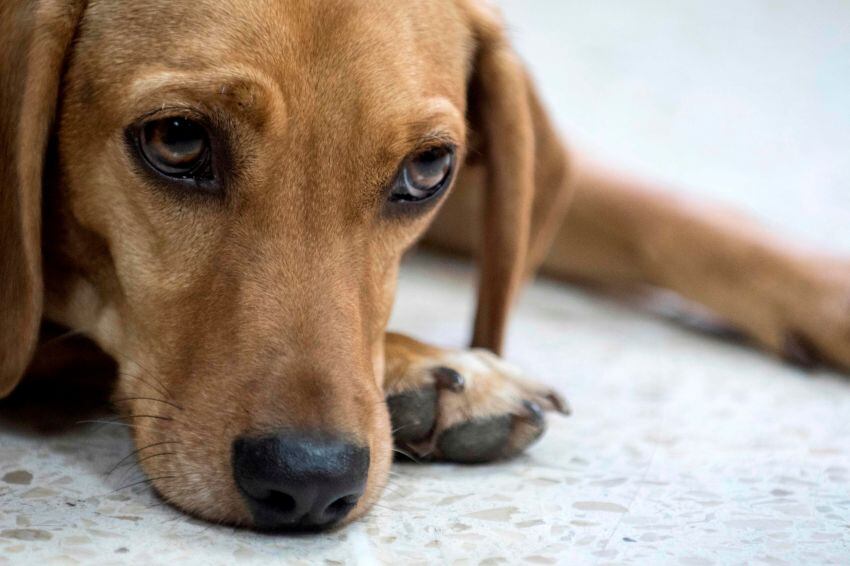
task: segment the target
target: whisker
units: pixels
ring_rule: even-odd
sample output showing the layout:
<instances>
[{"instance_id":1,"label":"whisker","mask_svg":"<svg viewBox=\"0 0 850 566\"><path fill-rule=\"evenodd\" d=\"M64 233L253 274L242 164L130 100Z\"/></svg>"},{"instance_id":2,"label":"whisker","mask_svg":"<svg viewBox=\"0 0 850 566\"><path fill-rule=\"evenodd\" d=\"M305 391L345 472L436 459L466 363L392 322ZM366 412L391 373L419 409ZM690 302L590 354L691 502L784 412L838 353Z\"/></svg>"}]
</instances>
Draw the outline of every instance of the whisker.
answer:
<instances>
[{"instance_id":1,"label":"whisker","mask_svg":"<svg viewBox=\"0 0 850 566\"><path fill-rule=\"evenodd\" d=\"M129 459L145 450L156 447L171 444L182 444L182 442L169 441L165 441L148 445L133 451L129 454L124 457L117 463L107 472L106 477L108 477L113 473L125 462Z\"/></svg>"},{"instance_id":2,"label":"whisker","mask_svg":"<svg viewBox=\"0 0 850 566\"><path fill-rule=\"evenodd\" d=\"M405 451L396 447L392 447L392 451L403 455L415 462L415 463L420 464L422 463L419 459L408 452Z\"/></svg>"},{"instance_id":3,"label":"whisker","mask_svg":"<svg viewBox=\"0 0 850 566\"><path fill-rule=\"evenodd\" d=\"M166 386L162 382L156 375L156 374L141 364L124 353L119 353L113 357L123 357L124 361L134 364L145 373L145 376L150 378L159 385L159 389L144 381L139 376L133 375L133 376L159 393L164 396L170 398L172 397Z\"/></svg>"},{"instance_id":4,"label":"whisker","mask_svg":"<svg viewBox=\"0 0 850 566\"><path fill-rule=\"evenodd\" d=\"M164 386L157 387L145 380L140 376L125 370L119 373L121 378L127 378L134 379L141 383L160 395L170 398L172 398L168 391L164 389ZM146 373L145 374L146 376L158 381L152 376ZM135 362L130 362L136 364L140 369L144 369Z\"/></svg>"},{"instance_id":5,"label":"whisker","mask_svg":"<svg viewBox=\"0 0 850 566\"><path fill-rule=\"evenodd\" d=\"M120 426L130 428L136 428L136 425L131 424L122 422L118 420L98 420L85 420L77 421L76 425L91 424L112 425L116 426Z\"/></svg>"},{"instance_id":6,"label":"whisker","mask_svg":"<svg viewBox=\"0 0 850 566\"><path fill-rule=\"evenodd\" d=\"M130 414L132 415L127 415L123 417L128 419L141 418L147 418L163 420L169 421L173 421L175 418L161 415L156 415L140 414L142 415Z\"/></svg>"},{"instance_id":7,"label":"whisker","mask_svg":"<svg viewBox=\"0 0 850 566\"><path fill-rule=\"evenodd\" d=\"M150 397L127 397L129 398L113 399L111 403L118 403L142 400L152 401L162 403L173 407L181 411L185 410L183 407L173 402L162 399Z\"/></svg>"},{"instance_id":8,"label":"whisker","mask_svg":"<svg viewBox=\"0 0 850 566\"><path fill-rule=\"evenodd\" d=\"M138 367L150 378L156 382L159 386L158 388L145 381L139 376L125 372L121 372L122 376L134 378L161 394L167 397L171 397L170 393L162 382L152 371L123 353L110 353L109 356L114 358L123 357L125 361L135 364ZM48 346L75 336L84 335L92 329L79 329L71 330L42 342L37 346L41 347Z\"/></svg>"},{"instance_id":9,"label":"whisker","mask_svg":"<svg viewBox=\"0 0 850 566\"><path fill-rule=\"evenodd\" d=\"M135 365L144 372L146 376L154 380L162 389L164 394L168 393L166 386L159 380L154 372L131 357L125 353L119 354L124 357L125 361L129 362Z\"/></svg>"},{"instance_id":10,"label":"whisker","mask_svg":"<svg viewBox=\"0 0 850 566\"><path fill-rule=\"evenodd\" d=\"M146 456L140 459L136 462L131 462L133 465L128 466L121 475L120 480L122 482L126 482L128 478L135 472L141 472L143 478L147 476L147 474L139 464L144 461L150 459L161 456L176 455L176 452L163 452Z\"/></svg>"},{"instance_id":11,"label":"whisker","mask_svg":"<svg viewBox=\"0 0 850 566\"><path fill-rule=\"evenodd\" d=\"M143 480L126 485L116 489L110 493L115 493L119 491L127 489L140 485L150 483L161 480L170 479L177 477L173 475L166 476L160 476Z\"/></svg>"},{"instance_id":12,"label":"whisker","mask_svg":"<svg viewBox=\"0 0 850 566\"><path fill-rule=\"evenodd\" d=\"M133 481L144 479L150 477L138 466L129 466L124 468L123 472L117 479L115 483L122 485L132 480Z\"/></svg>"},{"instance_id":13,"label":"whisker","mask_svg":"<svg viewBox=\"0 0 850 566\"><path fill-rule=\"evenodd\" d=\"M148 460L157 457L172 455L176 455L178 453L174 452L160 452L162 453L158 453L151 455L146 456L140 459L136 462L138 464L146 460Z\"/></svg>"},{"instance_id":14,"label":"whisker","mask_svg":"<svg viewBox=\"0 0 850 566\"><path fill-rule=\"evenodd\" d=\"M122 422L118 420L108 421L110 420L84 420L80 421L77 421L76 425L91 424L110 425L114 426L123 427L130 429L137 430L156 430L149 427L133 424ZM100 430L101 427L95 430Z\"/></svg>"},{"instance_id":15,"label":"whisker","mask_svg":"<svg viewBox=\"0 0 850 566\"><path fill-rule=\"evenodd\" d=\"M413 426L421 424L417 422L412 422L398 427L392 430L391 429L391 434L394 434L404 429Z\"/></svg>"}]
</instances>

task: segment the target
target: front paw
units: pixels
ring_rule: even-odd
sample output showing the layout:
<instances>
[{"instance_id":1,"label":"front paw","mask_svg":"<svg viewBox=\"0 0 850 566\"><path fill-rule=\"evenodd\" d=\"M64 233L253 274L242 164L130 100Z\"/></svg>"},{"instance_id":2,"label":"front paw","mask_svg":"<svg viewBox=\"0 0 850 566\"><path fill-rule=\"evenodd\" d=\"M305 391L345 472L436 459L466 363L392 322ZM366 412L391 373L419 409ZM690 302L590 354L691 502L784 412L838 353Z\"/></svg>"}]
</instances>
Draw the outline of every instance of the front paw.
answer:
<instances>
[{"instance_id":1,"label":"front paw","mask_svg":"<svg viewBox=\"0 0 850 566\"><path fill-rule=\"evenodd\" d=\"M479 463L508 458L519 454L541 437L546 427L545 411L570 412L566 403L554 390L524 378L519 370L486 350L458 351L435 350L429 355L418 358L414 363L405 364L403 376L396 376L387 396L396 446L403 452L418 460L440 460L464 463Z\"/></svg>"}]
</instances>

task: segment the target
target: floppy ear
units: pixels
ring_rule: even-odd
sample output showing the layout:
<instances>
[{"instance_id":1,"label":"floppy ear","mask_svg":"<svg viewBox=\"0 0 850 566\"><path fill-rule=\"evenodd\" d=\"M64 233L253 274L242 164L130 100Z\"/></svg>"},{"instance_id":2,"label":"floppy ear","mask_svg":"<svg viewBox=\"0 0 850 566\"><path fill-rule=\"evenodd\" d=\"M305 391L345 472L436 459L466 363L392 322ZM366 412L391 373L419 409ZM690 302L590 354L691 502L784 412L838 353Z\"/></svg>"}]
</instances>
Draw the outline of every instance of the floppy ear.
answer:
<instances>
[{"instance_id":1,"label":"floppy ear","mask_svg":"<svg viewBox=\"0 0 850 566\"><path fill-rule=\"evenodd\" d=\"M83 1L61 0L7 1L0 4L0 147L0 398L8 394L22 377L37 344L43 300L41 233L42 179L45 159L58 99L63 65L83 9Z\"/></svg>"},{"instance_id":2,"label":"floppy ear","mask_svg":"<svg viewBox=\"0 0 850 566\"><path fill-rule=\"evenodd\" d=\"M481 0L463 1L475 36L476 48L469 88L468 112L477 153L483 158L485 175L482 194L482 232L478 245L480 277L473 345L501 353L509 310L524 279L540 261L568 204L568 193L563 187L566 176L566 153L558 138L522 64L508 42L500 17ZM535 188L547 194L535 200Z\"/></svg>"},{"instance_id":3,"label":"floppy ear","mask_svg":"<svg viewBox=\"0 0 850 566\"><path fill-rule=\"evenodd\" d=\"M523 67L507 41L499 18L485 6L472 2L469 12L477 46L469 88L469 113L473 134L480 142L479 150L485 162L486 176L484 180L482 233L479 248L480 279L473 345L500 352L504 338L507 316L523 277L529 238L534 184L534 135Z\"/></svg>"}]
</instances>

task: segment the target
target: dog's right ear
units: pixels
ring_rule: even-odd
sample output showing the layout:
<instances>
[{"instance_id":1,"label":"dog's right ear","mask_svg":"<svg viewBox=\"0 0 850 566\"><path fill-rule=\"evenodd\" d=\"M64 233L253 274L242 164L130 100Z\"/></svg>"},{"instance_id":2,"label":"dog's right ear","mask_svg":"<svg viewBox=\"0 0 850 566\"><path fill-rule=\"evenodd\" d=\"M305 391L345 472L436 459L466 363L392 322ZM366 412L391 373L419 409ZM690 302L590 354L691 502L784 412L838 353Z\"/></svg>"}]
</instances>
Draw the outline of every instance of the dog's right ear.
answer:
<instances>
[{"instance_id":1,"label":"dog's right ear","mask_svg":"<svg viewBox=\"0 0 850 566\"><path fill-rule=\"evenodd\" d=\"M10 0L0 3L0 399L11 392L23 375L36 347L43 306L41 231L42 187L46 154L53 126L64 65L84 8L84 0Z\"/></svg>"}]
</instances>

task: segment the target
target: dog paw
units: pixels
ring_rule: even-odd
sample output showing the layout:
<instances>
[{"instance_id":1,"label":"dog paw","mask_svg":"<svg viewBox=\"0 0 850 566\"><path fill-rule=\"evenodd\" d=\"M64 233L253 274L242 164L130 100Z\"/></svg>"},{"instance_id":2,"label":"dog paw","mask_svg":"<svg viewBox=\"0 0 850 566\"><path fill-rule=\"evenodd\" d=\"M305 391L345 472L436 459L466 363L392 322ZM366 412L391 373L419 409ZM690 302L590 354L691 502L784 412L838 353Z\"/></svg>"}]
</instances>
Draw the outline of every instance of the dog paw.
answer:
<instances>
[{"instance_id":1,"label":"dog paw","mask_svg":"<svg viewBox=\"0 0 850 566\"><path fill-rule=\"evenodd\" d=\"M546 411L553 411L569 414L568 406L559 394L547 387L524 378L520 370L486 350L448 351L430 348L430 355L419 356L394 369L402 371L390 380L387 399L392 421L394 440L399 451L415 460L439 460L466 463L480 463L509 458L522 452L542 436L546 427Z\"/></svg>"},{"instance_id":2,"label":"dog paw","mask_svg":"<svg viewBox=\"0 0 850 566\"><path fill-rule=\"evenodd\" d=\"M765 322L755 326L751 333L763 346L777 354L787 361L804 369L815 369L824 365L850 373L850 262L820 258L807 258L794 272L796 276L787 278L793 285L782 286L780 296L767 316L758 317Z\"/></svg>"}]
</instances>

